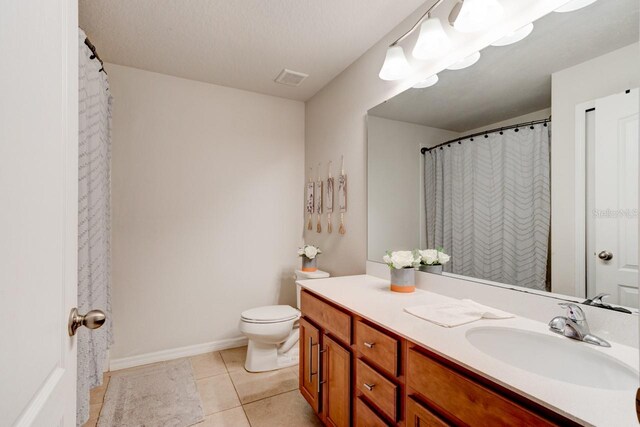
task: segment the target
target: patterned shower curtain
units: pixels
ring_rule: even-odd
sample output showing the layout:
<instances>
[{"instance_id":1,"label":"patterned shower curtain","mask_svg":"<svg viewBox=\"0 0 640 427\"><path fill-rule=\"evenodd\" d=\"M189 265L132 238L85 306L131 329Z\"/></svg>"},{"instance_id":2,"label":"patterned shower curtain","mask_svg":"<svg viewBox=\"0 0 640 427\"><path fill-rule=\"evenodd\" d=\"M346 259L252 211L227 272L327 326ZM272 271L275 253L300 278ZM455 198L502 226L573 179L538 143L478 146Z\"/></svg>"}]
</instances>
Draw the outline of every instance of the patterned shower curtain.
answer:
<instances>
[{"instance_id":1,"label":"patterned shower curtain","mask_svg":"<svg viewBox=\"0 0 640 427\"><path fill-rule=\"evenodd\" d=\"M429 151L424 156L427 243L429 248L442 247L451 257L450 263L445 265L445 271L466 276L542 290L547 288L547 261L550 224L550 125L536 124L532 129L528 126L494 133L474 138L475 142L465 141Z\"/></svg>"},{"instance_id":2,"label":"patterned shower curtain","mask_svg":"<svg viewBox=\"0 0 640 427\"><path fill-rule=\"evenodd\" d=\"M77 425L83 425L89 418L89 393L91 388L101 385L107 356L107 350L111 342L110 271L110 206L111 106L112 99L109 93L107 75L100 71L101 65L99 61L90 58L92 53L85 43L86 34L79 29L79 172L78 195L79 199L78 212L78 309L81 314L93 309L103 310L107 315L107 320L101 328L94 330L80 328L77 333L78 362L77 367Z\"/></svg>"}]
</instances>

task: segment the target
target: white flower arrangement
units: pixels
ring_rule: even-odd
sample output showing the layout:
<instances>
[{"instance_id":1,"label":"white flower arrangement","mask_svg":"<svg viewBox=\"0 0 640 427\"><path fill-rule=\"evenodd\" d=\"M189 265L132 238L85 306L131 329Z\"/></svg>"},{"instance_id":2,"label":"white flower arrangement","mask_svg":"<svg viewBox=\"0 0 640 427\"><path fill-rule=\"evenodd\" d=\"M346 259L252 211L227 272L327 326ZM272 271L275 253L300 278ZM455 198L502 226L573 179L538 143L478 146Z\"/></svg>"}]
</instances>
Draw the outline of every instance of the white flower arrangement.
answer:
<instances>
[{"instance_id":1,"label":"white flower arrangement","mask_svg":"<svg viewBox=\"0 0 640 427\"><path fill-rule=\"evenodd\" d=\"M306 245L298 249L298 255L302 257L303 256L309 259L314 259L317 255L322 254L322 251L318 247L311 245Z\"/></svg>"},{"instance_id":2,"label":"white flower arrangement","mask_svg":"<svg viewBox=\"0 0 640 427\"><path fill-rule=\"evenodd\" d=\"M386 255L383 258L383 260L391 269L413 268L417 267L420 263L420 259L419 254L415 251L387 251Z\"/></svg>"},{"instance_id":3,"label":"white flower arrangement","mask_svg":"<svg viewBox=\"0 0 640 427\"><path fill-rule=\"evenodd\" d=\"M450 256L442 252L442 247L437 249L419 250L420 262L421 265L443 265L450 261Z\"/></svg>"}]
</instances>

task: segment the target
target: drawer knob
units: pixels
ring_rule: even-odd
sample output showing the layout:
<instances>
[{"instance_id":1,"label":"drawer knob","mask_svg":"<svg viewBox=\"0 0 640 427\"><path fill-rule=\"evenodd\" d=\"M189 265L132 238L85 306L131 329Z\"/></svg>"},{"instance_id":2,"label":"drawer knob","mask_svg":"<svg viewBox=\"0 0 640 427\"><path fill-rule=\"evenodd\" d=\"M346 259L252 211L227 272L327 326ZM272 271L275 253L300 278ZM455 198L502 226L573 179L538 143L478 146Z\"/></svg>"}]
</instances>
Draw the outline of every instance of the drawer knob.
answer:
<instances>
[{"instance_id":1,"label":"drawer knob","mask_svg":"<svg viewBox=\"0 0 640 427\"><path fill-rule=\"evenodd\" d=\"M374 347L375 343L364 342L364 346L371 349L372 348Z\"/></svg>"},{"instance_id":2,"label":"drawer knob","mask_svg":"<svg viewBox=\"0 0 640 427\"><path fill-rule=\"evenodd\" d=\"M369 391L372 391L375 386L375 384L372 384L364 383L364 387Z\"/></svg>"}]
</instances>

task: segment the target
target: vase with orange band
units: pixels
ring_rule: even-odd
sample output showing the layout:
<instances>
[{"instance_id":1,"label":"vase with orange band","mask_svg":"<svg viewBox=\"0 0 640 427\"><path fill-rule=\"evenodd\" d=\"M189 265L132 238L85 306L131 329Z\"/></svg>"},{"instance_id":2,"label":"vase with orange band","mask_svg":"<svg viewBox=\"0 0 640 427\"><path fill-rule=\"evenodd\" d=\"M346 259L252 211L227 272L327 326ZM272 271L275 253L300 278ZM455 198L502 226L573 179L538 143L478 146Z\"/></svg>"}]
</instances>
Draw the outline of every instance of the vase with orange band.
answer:
<instances>
[{"instance_id":1,"label":"vase with orange band","mask_svg":"<svg viewBox=\"0 0 640 427\"><path fill-rule=\"evenodd\" d=\"M390 286L390 290L394 292L405 293L410 293L415 291L415 271L413 267L408 267L399 269L393 268L390 269L391 282Z\"/></svg>"},{"instance_id":2,"label":"vase with orange band","mask_svg":"<svg viewBox=\"0 0 640 427\"><path fill-rule=\"evenodd\" d=\"M302 256L302 269L300 269L304 272L316 272L317 270L317 256L312 259L311 259L305 256Z\"/></svg>"}]
</instances>

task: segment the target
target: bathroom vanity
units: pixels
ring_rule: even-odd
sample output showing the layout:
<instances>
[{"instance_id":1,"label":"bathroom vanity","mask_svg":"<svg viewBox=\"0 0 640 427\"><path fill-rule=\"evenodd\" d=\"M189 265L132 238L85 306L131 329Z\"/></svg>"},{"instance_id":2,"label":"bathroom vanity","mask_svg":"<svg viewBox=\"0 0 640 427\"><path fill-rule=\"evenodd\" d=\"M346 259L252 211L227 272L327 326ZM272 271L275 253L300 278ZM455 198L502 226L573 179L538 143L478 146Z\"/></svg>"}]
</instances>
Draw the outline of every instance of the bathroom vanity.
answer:
<instances>
[{"instance_id":1,"label":"bathroom vanity","mask_svg":"<svg viewBox=\"0 0 640 427\"><path fill-rule=\"evenodd\" d=\"M478 426L635 425L635 388L596 384L578 384L551 376L538 375L488 355L474 346L470 338L478 330L518 331L551 340L551 345L590 346L558 336L547 330L546 324L521 317L498 320L483 320L453 328L444 328L408 314L402 309L448 297L418 289L414 294L397 294L388 291L389 281L363 275L300 282L302 318L300 324L300 392L325 424L332 426L435 426L468 425ZM614 343L611 349L583 349L588 353L626 366L637 379L637 349ZM561 369L580 371L582 362L577 359Z\"/></svg>"}]
</instances>

